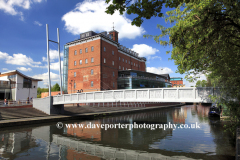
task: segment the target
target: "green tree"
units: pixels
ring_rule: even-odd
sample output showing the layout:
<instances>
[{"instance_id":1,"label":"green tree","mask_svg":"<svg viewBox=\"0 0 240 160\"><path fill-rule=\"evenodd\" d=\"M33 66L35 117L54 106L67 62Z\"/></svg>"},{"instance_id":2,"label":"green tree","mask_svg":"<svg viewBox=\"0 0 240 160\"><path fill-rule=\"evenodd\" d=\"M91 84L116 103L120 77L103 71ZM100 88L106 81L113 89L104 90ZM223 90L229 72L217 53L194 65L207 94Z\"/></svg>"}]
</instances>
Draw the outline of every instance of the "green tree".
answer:
<instances>
[{"instance_id":1,"label":"green tree","mask_svg":"<svg viewBox=\"0 0 240 160\"><path fill-rule=\"evenodd\" d=\"M196 83L195 87L206 87L207 81L205 80L198 80Z\"/></svg>"},{"instance_id":2,"label":"green tree","mask_svg":"<svg viewBox=\"0 0 240 160\"><path fill-rule=\"evenodd\" d=\"M192 1L194 0L150 0L152 1L144 0L139 1L141 0L136 1L132 0L113 0L111 4L107 7L106 13L110 14L112 15L117 9L122 15L126 10L126 13L130 15L131 14L137 15L137 17L133 19L132 24L132 25L141 26L142 22L143 24L144 19L149 19L154 16L155 17L163 17L164 14L161 11L163 6L172 8L175 7L176 7L182 3L187 3ZM107 3L111 2L111 0L106 0L106 4Z\"/></svg>"},{"instance_id":3,"label":"green tree","mask_svg":"<svg viewBox=\"0 0 240 160\"><path fill-rule=\"evenodd\" d=\"M41 93L44 92L48 92L48 88L42 88L38 87L37 90L37 98L41 98Z\"/></svg>"},{"instance_id":4,"label":"green tree","mask_svg":"<svg viewBox=\"0 0 240 160\"><path fill-rule=\"evenodd\" d=\"M221 92L225 95L217 99L229 108L231 115L232 124L236 125L240 118L240 109L239 105L240 97L239 91L240 91L240 20L240 1L219 0L183 1L172 0L152 1L138 1L128 6L129 1L115 1L108 7L106 12L111 14L117 10L121 13L126 10L128 14L137 14L138 17L133 20L132 24L139 26L142 24L144 18L148 19L154 16L164 17L166 21L175 24L171 27L167 28L160 25L156 26L161 30L161 35L146 35L143 37L152 38L161 45L165 46L169 45L172 46L172 50L166 53L171 53L171 58L178 67L177 72L181 74L187 74L186 79L190 81L195 81L199 73L208 74L209 79L206 84L208 86L221 87ZM162 9L163 3L171 8L175 8L164 15L160 14ZM161 38L169 35L169 40L164 42Z\"/></svg>"},{"instance_id":5,"label":"green tree","mask_svg":"<svg viewBox=\"0 0 240 160\"><path fill-rule=\"evenodd\" d=\"M54 86L53 84L52 91L60 91L60 87L58 83L57 82Z\"/></svg>"}]
</instances>

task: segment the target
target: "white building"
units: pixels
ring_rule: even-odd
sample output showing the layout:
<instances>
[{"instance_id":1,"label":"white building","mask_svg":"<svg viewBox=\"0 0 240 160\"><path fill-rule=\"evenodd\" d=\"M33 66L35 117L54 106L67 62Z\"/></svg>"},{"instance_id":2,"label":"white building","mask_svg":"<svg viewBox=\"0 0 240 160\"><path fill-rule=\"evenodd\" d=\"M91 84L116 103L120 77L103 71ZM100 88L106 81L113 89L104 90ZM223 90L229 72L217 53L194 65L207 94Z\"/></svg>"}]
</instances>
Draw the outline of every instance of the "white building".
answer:
<instances>
[{"instance_id":1,"label":"white building","mask_svg":"<svg viewBox=\"0 0 240 160\"><path fill-rule=\"evenodd\" d=\"M37 98L37 95L38 81L42 81L42 79L35 79L27 76L21 73L17 70L13 70L15 71L3 72L5 73L0 73L0 99L6 99L4 98L15 100L15 101L20 100L26 100L29 96L29 100L31 97L36 98Z\"/></svg>"}]
</instances>

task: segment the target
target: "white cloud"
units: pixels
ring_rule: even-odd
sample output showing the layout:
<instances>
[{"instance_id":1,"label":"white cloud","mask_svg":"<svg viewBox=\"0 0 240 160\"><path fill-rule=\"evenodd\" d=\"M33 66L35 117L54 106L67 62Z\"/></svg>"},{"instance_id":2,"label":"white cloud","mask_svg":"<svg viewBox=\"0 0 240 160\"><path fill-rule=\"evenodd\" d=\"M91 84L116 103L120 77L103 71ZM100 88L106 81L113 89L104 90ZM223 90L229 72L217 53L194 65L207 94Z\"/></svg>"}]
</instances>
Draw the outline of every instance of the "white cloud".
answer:
<instances>
[{"instance_id":1,"label":"white cloud","mask_svg":"<svg viewBox=\"0 0 240 160\"><path fill-rule=\"evenodd\" d=\"M112 15L105 13L106 7L109 5L105 3L105 0L100 0L94 1L90 0L86 0L81 3L77 4L75 9L63 15L62 19L65 23L65 27L67 31L75 35L79 35L81 33L93 30L97 32L108 31L112 30L113 23L114 21L114 27L119 33L119 39L125 38L132 39L136 38L138 36L142 35L145 31L142 27L138 27L134 26L131 25L131 20L127 18L126 17L126 12L122 15L119 14L119 12L116 12Z\"/></svg>"},{"instance_id":2,"label":"white cloud","mask_svg":"<svg viewBox=\"0 0 240 160\"><path fill-rule=\"evenodd\" d=\"M28 65L32 67L38 67L39 64L41 64L41 62L36 62L31 59L33 58L27 57L28 56L21 54L23 53L19 53L17 54L13 54L13 56L8 56L6 60L7 65L8 64L21 65L25 66Z\"/></svg>"},{"instance_id":3,"label":"white cloud","mask_svg":"<svg viewBox=\"0 0 240 160\"><path fill-rule=\"evenodd\" d=\"M159 50L150 46L149 46L145 44L134 44L132 50L140 54L138 55L141 57L145 57L153 55L157 54L155 53L160 51Z\"/></svg>"},{"instance_id":4,"label":"white cloud","mask_svg":"<svg viewBox=\"0 0 240 160\"><path fill-rule=\"evenodd\" d=\"M1 69L4 71L8 71L10 69L4 68Z\"/></svg>"},{"instance_id":5,"label":"white cloud","mask_svg":"<svg viewBox=\"0 0 240 160\"><path fill-rule=\"evenodd\" d=\"M48 72L45 73L32 76L34 78L39 79L43 79L44 86L45 85L49 84L48 83ZM51 83L53 81L57 81L58 83L59 79L59 75L52 72L50 72Z\"/></svg>"},{"instance_id":6,"label":"white cloud","mask_svg":"<svg viewBox=\"0 0 240 160\"><path fill-rule=\"evenodd\" d=\"M19 11L15 10L19 8L26 9L30 9L30 4L35 2L39 3L43 0L32 0L34 1L28 0L0 0L0 10L2 10L6 13L7 13L11 15L19 15L21 20L24 20L23 15L23 13Z\"/></svg>"},{"instance_id":7,"label":"white cloud","mask_svg":"<svg viewBox=\"0 0 240 160\"><path fill-rule=\"evenodd\" d=\"M34 24L39 26L43 26L42 25L40 22L36 21L34 21Z\"/></svg>"},{"instance_id":8,"label":"white cloud","mask_svg":"<svg viewBox=\"0 0 240 160\"><path fill-rule=\"evenodd\" d=\"M32 71L32 69L30 68L21 67L17 67L18 70L25 71L25 72L28 71Z\"/></svg>"},{"instance_id":9,"label":"white cloud","mask_svg":"<svg viewBox=\"0 0 240 160\"><path fill-rule=\"evenodd\" d=\"M169 68L167 67L162 68L162 67L155 68L157 67L147 67L147 72L149 72L157 74L169 74L174 72Z\"/></svg>"},{"instance_id":10,"label":"white cloud","mask_svg":"<svg viewBox=\"0 0 240 160\"><path fill-rule=\"evenodd\" d=\"M56 59L58 60L59 56L59 54L57 50L52 50L51 48L49 51L50 58L50 62L54 62L55 58ZM47 61L47 57L42 57L42 61L48 62ZM61 59L63 56L63 52L60 52Z\"/></svg>"},{"instance_id":11,"label":"white cloud","mask_svg":"<svg viewBox=\"0 0 240 160\"><path fill-rule=\"evenodd\" d=\"M56 63L50 63L50 68L51 70L55 70L59 71L59 62L54 62ZM63 71L63 61L61 61L61 68Z\"/></svg>"},{"instance_id":12,"label":"white cloud","mask_svg":"<svg viewBox=\"0 0 240 160\"><path fill-rule=\"evenodd\" d=\"M3 52L0 51L0 59L6 59L9 55L7 53Z\"/></svg>"},{"instance_id":13,"label":"white cloud","mask_svg":"<svg viewBox=\"0 0 240 160\"><path fill-rule=\"evenodd\" d=\"M42 63L41 62L37 62L33 61L33 59L21 53L15 54L12 55L14 56L10 56L8 53L4 53L0 51L0 59L4 59L6 64L21 65L25 66L27 65L33 67L40 67L38 66Z\"/></svg>"},{"instance_id":14,"label":"white cloud","mask_svg":"<svg viewBox=\"0 0 240 160\"><path fill-rule=\"evenodd\" d=\"M148 60L152 60L157 59L161 60L163 59L159 56L150 56L149 55Z\"/></svg>"}]
</instances>

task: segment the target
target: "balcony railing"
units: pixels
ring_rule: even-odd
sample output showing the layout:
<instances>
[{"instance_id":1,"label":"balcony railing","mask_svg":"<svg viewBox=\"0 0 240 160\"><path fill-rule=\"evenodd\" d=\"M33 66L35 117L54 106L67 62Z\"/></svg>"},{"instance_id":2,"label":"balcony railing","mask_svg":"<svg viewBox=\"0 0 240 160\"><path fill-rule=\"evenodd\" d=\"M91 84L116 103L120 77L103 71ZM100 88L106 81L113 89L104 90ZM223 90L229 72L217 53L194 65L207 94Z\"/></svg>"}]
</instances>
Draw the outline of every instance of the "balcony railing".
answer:
<instances>
[{"instance_id":1,"label":"balcony railing","mask_svg":"<svg viewBox=\"0 0 240 160\"><path fill-rule=\"evenodd\" d=\"M159 79L155 78L144 77L138 76L126 76L122 77L117 77L120 79L129 78L133 78L140 79L149 80L158 81L165 82L165 79L161 78L157 78Z\"/></svg>"}]
</instances>

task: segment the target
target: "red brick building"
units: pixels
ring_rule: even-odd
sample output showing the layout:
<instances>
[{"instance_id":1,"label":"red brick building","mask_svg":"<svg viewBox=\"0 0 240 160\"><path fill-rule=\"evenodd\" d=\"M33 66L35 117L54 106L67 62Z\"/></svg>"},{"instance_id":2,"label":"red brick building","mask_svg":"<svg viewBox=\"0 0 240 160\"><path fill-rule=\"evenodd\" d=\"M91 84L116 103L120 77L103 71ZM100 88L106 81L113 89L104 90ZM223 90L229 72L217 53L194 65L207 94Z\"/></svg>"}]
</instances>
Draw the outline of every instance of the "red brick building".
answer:
<instances>
[{"instance_id":1,"label":"red brick building","mask_svg":"<svg viewBox=\"0 0 240 160\"><path fill-rule=\"evenodd\" d=\"M64 57L63 72L63 83L64 91L70 93L74 93L81 89L85 92L97 91L104 90L113 90L117 89L118 71L131 69L133 70L146 71L146 58L142 57L139 57L137 53L125 47L121 46L118 42L118 32L114 30L108 33L104 32L98 34L92 31L80 34L80 39L70 42L65 45Z\"/></svg>"},{"instance_id":2,"label":"red brick building","mask_svg":"<svg viewBox=\"0 0 240 160\"><path fill-rule=\"evenodd\" d=\"M172 82L172 87L185 87L185 85L183 83L183 78L179 77L171 77L170 80L171 84Z\"/></svg>"}]
</instances>

